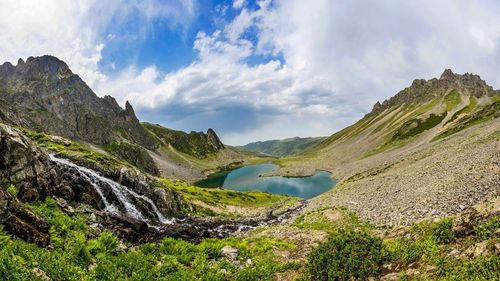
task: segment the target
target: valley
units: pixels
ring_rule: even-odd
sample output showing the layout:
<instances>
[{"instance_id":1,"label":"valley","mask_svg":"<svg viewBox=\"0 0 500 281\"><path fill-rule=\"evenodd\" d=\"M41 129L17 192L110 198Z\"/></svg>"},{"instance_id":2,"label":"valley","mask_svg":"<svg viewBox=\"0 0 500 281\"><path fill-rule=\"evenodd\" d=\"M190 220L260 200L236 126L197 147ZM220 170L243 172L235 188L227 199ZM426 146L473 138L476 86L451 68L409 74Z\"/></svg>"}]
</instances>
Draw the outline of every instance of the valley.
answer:
<instances>
[{"instance_id":1,"label":"valley","mask_svg":"<svg viewBox=\"0 0 500 281\"><path fill-rule=\"evenodd\" d=\"M500 112L500 93L475 74L458 74L446 69L439 78L415 80L410 86L384 102L375 104L372 111L354 124L326 138L290 139L265 144L256 149L252 146L234 147L223 144L214 130L188 133L141 121L128 101L123 110L112 96L99 97L62 61L52 55L18 60L18 64L4 63L0 70L0 279L13 280L324 280L326 276L333 280L405 280L409 279L494 280L499 278Z\"/></svg>"}]
</instances>

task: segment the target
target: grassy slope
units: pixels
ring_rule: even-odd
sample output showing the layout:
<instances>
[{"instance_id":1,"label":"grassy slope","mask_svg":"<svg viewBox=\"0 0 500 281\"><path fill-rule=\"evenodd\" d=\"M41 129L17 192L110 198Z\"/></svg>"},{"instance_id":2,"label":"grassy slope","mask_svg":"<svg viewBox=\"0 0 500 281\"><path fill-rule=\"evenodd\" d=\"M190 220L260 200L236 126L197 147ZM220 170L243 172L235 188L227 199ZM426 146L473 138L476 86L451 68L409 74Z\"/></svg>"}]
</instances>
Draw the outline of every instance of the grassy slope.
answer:
<instances>
[{"instance_id":1,"label":"grassy slope","mask_svg":"<svg viewBox=\"0 0 500 281\"><path fill-rule=\"evenodd\" d=\"M175 190L183 196L186 202L192 206L192 210L186 211L198 215L212 215L225 217L246 216L245 212L255 216L265 213L272 209L281 209L292 206L297 203L298 199L286 196L257 192L246 193L242 192L216 189L211 189L195 187L183 181L158 178L161 187ZM119 170L124 167L133 170L133 166L112 156L96 152L87 147L76 142L63 139L40 133L36 133L25 130L25 134L33 140L40 146L69 159L79 162L83 161L91 165L96 165L103 170Z\"/></svg>"},{"instance_id":2,"label":"grassy slope","mask_svg":"<svg viewBox=\"0 0 500 281\"><path fill-rule=\"evenodd\" d=\"M194 132L188 133L181 131L174 130L162 127L163 126L151 124L146 122L142 122L141 125L153 135L162 143L169 144L173 147L178 151L196 158L202 159L217 152L217 149L210 145L207 139L207 135L202 132Z\"/></svg>"},{"instance_id":3,"label":"grassy slope","mask_svg":"<svg viewBox=\"0 0 500 281\"><path fill-rule=\"evenodd\" d=\"M43 216L52 226L50 233L51 237L51 247L44 249L23 241L10 238L7 234L0 230L0 280L42 280L44 276L54 280L273 280L276 273L282 272L300 267L297 263L283 260L279 258L277 251L295 250L296 246L290 243L267 237L251 238L208 239L196 245L178 239L166 238L155 244L151 243L129 248L125 251L119 247L120 241L108 231L100 233L87 226L89 218L83 214L69 216L60 211L55 201L50 199L28 206L35 212ZM220 255L220 250L225 246L235 247L239 252L237 260L233 261ZM251 262L246 261L250 258Z\"/></svg>"},{"instance_id":4,"label":"grassy slope","mask_svg":"<svg viewBox=\"0 0 500 281\"><path fill-rule=\"evenodd\" d=\"M243 146L237 147L244 150L270 155L277 156L285 156L299 154L306 150L311 148L323 141L326 137L320 137L302 138L296 137L280 140L273 140L250 143Z\"/></svg>"},{"instance_id":5,"label":"grassy slope","mask_svg":"<svg viewBox=\"0 0 500 281\"><path fill-rule=\"evenodd\" d=\"M278 211L282 211L297 204L299 198L292 197L260 192L242 192L212 188L204 188L192 186L182 181L174 181L166 179L160 179L161 184L166 187L171 188L181 194L185 200L191 204L191 210L187 211L192 215L200 215L221 216L227 218L246 216L265 216L270 210Z\"/></svg>"}]
</instances>

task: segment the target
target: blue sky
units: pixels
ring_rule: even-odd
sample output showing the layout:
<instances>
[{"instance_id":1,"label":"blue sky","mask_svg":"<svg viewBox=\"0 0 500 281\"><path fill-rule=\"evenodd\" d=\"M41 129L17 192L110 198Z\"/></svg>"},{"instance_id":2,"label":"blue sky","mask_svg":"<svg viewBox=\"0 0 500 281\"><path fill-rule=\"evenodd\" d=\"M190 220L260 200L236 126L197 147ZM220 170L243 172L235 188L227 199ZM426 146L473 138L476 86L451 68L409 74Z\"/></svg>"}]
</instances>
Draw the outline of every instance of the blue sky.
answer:
<instances>
[{"instance_id":1,"label":"blue sky","mask_svg":"<svg viewBox=\"0 0 500 281\"><path fill-rule=\"evenodd\" d=\"M112 95L123 105L129 99L140 119L187 131L214 128L227 144L243 144L251 141L300 136L329 135L361 118L375 102L389 97L411 84L413 79L438 77L445 68L451 68L458 73L475 72L496 88L500 88L500 65L492 62L500 61L500 1L490 0L397 1L393 0L364 1L320 0L228 0L222 1L200 0L87 0L75 1L41 0L0 0L0 60L16 62L18 58L48 54L55 55L67 62L72 70L83 78L99 96Z\"/></svg>"}]
</instances>

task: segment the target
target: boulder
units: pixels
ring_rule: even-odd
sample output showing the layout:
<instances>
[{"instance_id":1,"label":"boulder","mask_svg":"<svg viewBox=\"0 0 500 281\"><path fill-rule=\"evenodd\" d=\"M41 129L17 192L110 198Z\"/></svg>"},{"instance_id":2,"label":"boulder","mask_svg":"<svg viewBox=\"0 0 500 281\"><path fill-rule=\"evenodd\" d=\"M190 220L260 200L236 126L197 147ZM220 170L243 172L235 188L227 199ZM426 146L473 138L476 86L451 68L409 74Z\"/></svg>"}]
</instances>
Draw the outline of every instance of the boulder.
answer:
<instances>
[{"instance_id":1,"label":"boulder","mask_svg":"<svg viewBox=\"0 0 500 281\"><path fill-rule=\"evenodd\" d=\"M238 251L237 249L230 246L224 246L220 251L221 256L229 259L234 260L238 257Z\"/></svg>"}]
</instances>

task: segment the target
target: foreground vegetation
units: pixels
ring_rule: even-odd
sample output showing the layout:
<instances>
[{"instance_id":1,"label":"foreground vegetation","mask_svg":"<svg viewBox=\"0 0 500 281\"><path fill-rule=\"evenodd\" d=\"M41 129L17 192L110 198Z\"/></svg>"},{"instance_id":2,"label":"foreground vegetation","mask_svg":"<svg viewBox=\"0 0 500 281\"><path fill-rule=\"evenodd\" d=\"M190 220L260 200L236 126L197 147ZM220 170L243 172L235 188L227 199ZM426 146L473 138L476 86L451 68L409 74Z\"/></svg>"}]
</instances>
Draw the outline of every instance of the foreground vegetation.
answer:
<instances>
[{"instance_id":1,"label":"foreground vegetation","mask_svg":"<svg viewBox=\"0 0 500 281\"><path fill-rule=\"evenodd\" d=\"M474 221L456 222L450 217L435 222L423 221L408 228L392 230L383 234L370 224L364 223L355 216L344 209L323 208L301 216L295 221L294 226L306 229L327 231L331 237L309 254L303 280L343 280L377 278L383 276L391 280L498 280L500 276L500 258L493 247L500 242L499 232L500 226L500 217L496 215Z\"/></svg>"},{"instance_id":2,"label":"foreground vegetation","mask_svg":"<svg viewBox=\"0 0 500 281\"><path fill-rule=\"evenodd\" d=\"M61 211L53 199L49 198L43 202L28 206L35 212L43 216L52 226L50 231L51 241L49 248L40 248L32 244L10 238L6 233L0 231L0 280L45 280L49 278L55 280L273 280L276 273L297 268L297 263L280 261L274 253L275 249L292 250L295 246L289 243L270 238L234 238L218 240L209 238L198 244L189 243L179 239L166 238L154 244L150 243L126 248L113 234L87 226L85 215L68 216ZM238 250L238 256L234 259L223 256L220 250L227 245Z\"/></svg>"},{"instance_id":3,"label":"foreground vegetation","mask_svg":"<svg viewBox=\"0 0 500 281\"><path fill-rule=\"evenodd\" d=\"M44 201L25 206L45 218L51 225L50 233L51 241L49 247L43 248L11 237L0 230L0 280L7 280L236 280L273 280L287 273L296 280L364 280L371 277L378 278L392 274L397 280L498 280L500 276L500 258L488 249L499 242L500 217L496 215L470 222L471 233L464 235L458 230L453 218L446 218L436 222L424 221L416 224L409 228L383 231L360 219L354 214L343 208L323 208L301 215L288 228L307 232L316 231L327 232L329 238L311 251L305 259L283 258L279 253L286 252L296 253L303 245L290 237L279 237L267 235L257 235L262 229L243 237L224 239L207 239L196 245L179 239L165 238L158 242L139 245L128 245L116 238L112 233L88 226L88 214L77 212L71 215L63 213L53 199L48 198ZM223 247L230 247L238 251L234 257L224 254ZM477 252L478 245L484 245L484 252Z\"/></svg>"}]
</instances>

